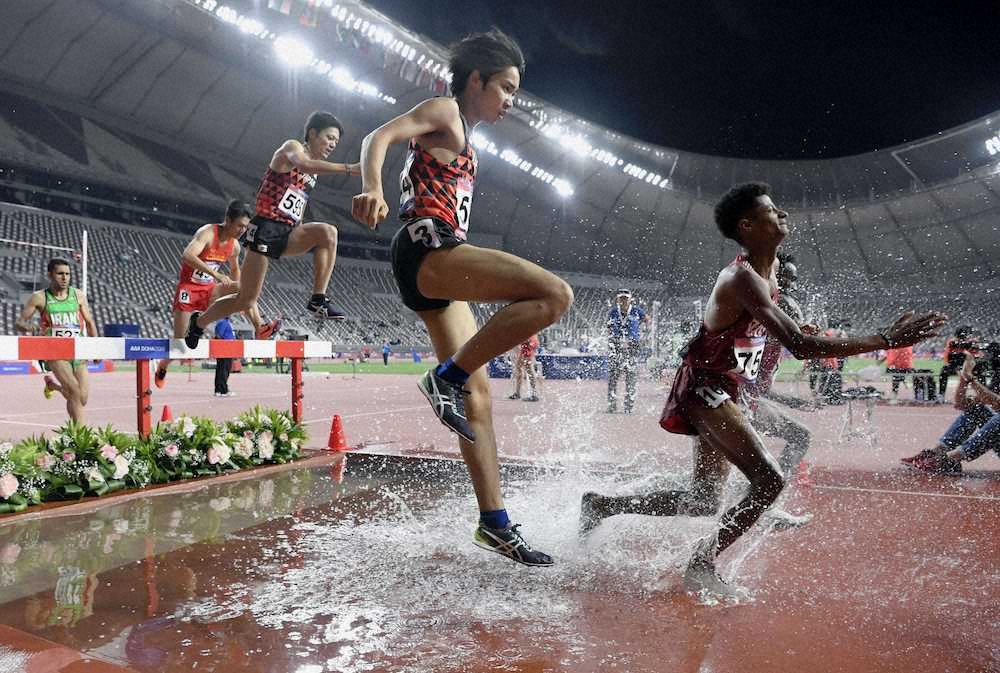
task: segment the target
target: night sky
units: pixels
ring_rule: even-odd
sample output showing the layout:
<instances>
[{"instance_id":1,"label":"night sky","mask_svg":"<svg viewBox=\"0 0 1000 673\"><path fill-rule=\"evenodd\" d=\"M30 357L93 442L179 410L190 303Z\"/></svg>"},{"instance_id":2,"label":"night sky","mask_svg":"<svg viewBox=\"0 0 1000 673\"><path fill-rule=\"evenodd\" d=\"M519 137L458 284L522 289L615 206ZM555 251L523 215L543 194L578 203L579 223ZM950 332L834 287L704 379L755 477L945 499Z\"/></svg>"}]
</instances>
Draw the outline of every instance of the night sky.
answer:
<instances>
[{"instance_id":1,"label":"night sky","mask_svg":"<svg viewBox=\"0 0 1000 673\"><path fill-rule=\"evenodd\" d=\"M523 88L588 120L652 143L701 153L760 158L829 158L871 151L924 137L1000 109L1000 1L970 3L801 0L795 2L755 0L572 1L560 0L432 0L367 0L370 5L409 28L445 45L465 33L495 25L517 37L529 61Z\"/></svg>"}]
</instances>

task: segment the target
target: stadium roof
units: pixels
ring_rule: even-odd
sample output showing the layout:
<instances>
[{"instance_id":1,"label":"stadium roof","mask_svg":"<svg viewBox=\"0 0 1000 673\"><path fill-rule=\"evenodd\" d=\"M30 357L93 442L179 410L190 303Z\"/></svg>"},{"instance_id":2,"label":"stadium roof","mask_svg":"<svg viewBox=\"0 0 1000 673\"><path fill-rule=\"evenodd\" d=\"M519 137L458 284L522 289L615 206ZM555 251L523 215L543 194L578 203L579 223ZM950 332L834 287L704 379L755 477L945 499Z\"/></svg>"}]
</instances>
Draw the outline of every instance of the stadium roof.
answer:
<instances>
[{"instance_id":1,"label":"stadium roof","mask_svg":"<svg viewBox=\"0 0 1000 673\"><path fill-rule=\"evenodd\" d=\"M553 268L645 278L701 287L735 251L712 226L711 202L733 183L749 180L770 181L777 199L794 210L799 229L792 247L828 280L851 278L906 280L931 275L942 282L970 282L996 278L1000 236L996 224L1000 201L1000 184L994 170L1000 157L1000 116L986 117L919 141L863 155L814 161L755 161L701 155L648 145L586 122L525 91L503 124L478 130L474 140L481 150L481 176L473 211L474 239L515 252ZM105 171L119 164L95 151L101 129L121 129L218 166L237 178L224 191L252 190L265 161L280 140L297 135L309 110L332 109L346 124L345 140L333 160L355 160L365 133L428 96L447 91L442 47L410 32L356 0L270 0L268 10L251 1L181 0L5 0L0 7L0 88L97 123L80 129L58 115L38 120L38 125L64 124L58 132L82 135L88 151L83 161ZM325 197L341 226L348 226L347 198L356 187L356 178L327 178ZM395 148L387 160L387 199L398 197L390 177L401 163L403 148ZM221 198L217 188L194 188L195 196ZM43 137L55 131L30 130Z\"/></svg>"}]
</instances>

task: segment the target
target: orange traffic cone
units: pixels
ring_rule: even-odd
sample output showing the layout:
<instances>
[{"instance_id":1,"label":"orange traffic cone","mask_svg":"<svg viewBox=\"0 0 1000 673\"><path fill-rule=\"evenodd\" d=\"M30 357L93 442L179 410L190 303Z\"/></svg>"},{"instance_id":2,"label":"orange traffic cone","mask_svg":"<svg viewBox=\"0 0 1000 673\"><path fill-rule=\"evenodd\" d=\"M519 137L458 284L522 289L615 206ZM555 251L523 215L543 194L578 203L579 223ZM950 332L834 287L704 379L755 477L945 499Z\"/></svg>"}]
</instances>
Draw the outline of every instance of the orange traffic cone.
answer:
<instances>
[{"instance_id":1,"label":"orange traffic cone","mask_svg":"<svg viewBox=\"0 0 1000 673\"><path fill-rule=\"evenodd\" d=\"M341 417L340 415L334 415L329 436L327 450L340 452L349 450L344 434Z\"/></svg>"},{"instance_id":2,"label":"orange traffic cone","mask_svg":"<svg viewBox=\"0 0 1000 673\"><path fill-rule=\"evenodd\" d=\"M814 484L809 473L809 468L807 463L803 459L800 463L797 468L795 476L795 484L801 487L812 487Z\"/></svg>"},{"instance_id":3,"label":"orange traffic cone","mask_svg":"<svg viewBox=\"0 0 1000 673\"><path fill-rule=\"evenodd\" d=\"M171 411L169 405L164 404L162 412L160 422L166 423L167 422L171 422L173 419Z\"/></svg>"}]
</instances>

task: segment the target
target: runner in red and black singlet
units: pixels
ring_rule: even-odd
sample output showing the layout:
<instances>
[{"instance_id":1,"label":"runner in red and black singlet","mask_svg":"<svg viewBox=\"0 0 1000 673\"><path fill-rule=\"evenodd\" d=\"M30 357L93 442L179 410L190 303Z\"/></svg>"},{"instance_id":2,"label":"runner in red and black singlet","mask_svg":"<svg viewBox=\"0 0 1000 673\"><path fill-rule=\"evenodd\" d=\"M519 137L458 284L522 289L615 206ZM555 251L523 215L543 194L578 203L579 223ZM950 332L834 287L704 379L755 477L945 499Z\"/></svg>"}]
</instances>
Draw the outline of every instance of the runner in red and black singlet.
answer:
<instances>
[{"instance_id":1,"label":"runner in red and black singlet","mask_svg":"<svg viewBox=\"0 0 1000 673\"><path fill-rule=\"evenodd\" d=\"M238 240L248 226L253 213L243 201L235 199L228 204L223 223L219 224L207 224L199 228L183 252L178 284L173 299L173 336L177 339L183 338L187 332L191 315L196 312L204 312L212 302L219 298L236 294L240 287L240 267L239 262L241 247ZM256 303L244 312L255 331L255 337L259 339L271 338L280 325L280 318L264 324ZM154 383L159 389L165 386L170 359L166 358L159 361L154 377ZM229 275L222 273L221 268L228 263Z\"/></svg>"},{"instance_id":2,"label":"runner in red and black singlet","mask_svg":"<svg viewBox=\"0 0 1000 673\"><path fill-rule=\"evenodd\" d=\"M337 147L343 133L343 125L329 112L313 112L307 120L303 132L303 140L286 140L273 154L256 196L256 213L249 223L243 240L248 252L242 268L243 281L237 293L215 300L205 313L194 312L184 339L188 348L195 348L208 324L239 311L246 311L255 306L261 293L270 260L313 252L314 264L312 294L306 305L306 311L320 318L344 319L344 313L333 305L326 294L336 259L337 245L337 230L333 225L322 222L303 222L310 194L320 174L361 174L357 164L339 164L326 161L326 157Z\"/></svg>"},{"instance_id":3,"label":"runner in red and black singlet","mask_svg":"<svg viewBox=\"0 0 1000 673\"><path fill-rule=\"evenodd\" d=\"M684 573L685 587L703 597L733 599L740 595L717 575L716 556L735 542L779 496L785 481L778 463L772 458L738 402L740 389L759 375L767 332L797 357L844 356L880 349L890 345L914 343L936 333L946 319L938 312L916 317L908 312L880 334L853 338L827 338L807 334L777 306L776 248L788 234L787 213L773 205L766 185L752 182L732 188L715 207L715 220L723 235L741 244L747 252L721 271L707 303L703 325L689 347L675 378L660 424L670 432L697 435L694 484L691 491L658 491L645 494L607 497L592 493L584 494L581 510L581 529L587 532L607 516L624 513L659 515L703 515L715 513L705 491L722 483L730 462L749 480L749 488L742 499L722 515L718 530L698 543Z\"/></svg>"},{"instance_id":4,"label":"runner in red and black singlet","mask_svg":"<svg viewBox=\"0 0 1000 673\"><path fill-rule=\"evenodd\" d=\"M419 314L425 324L441 365L420 378L420 389L439 419L458 436L480 508L480 524L474 534L474 543L528 565L551 565L551 557L530 548L509 520L501 495L488 381L484 365L559 319L572 302L572 291L564 281L536 265L504 252L476 247L467 243L477 164L476 153L470 142L470 127L499 121L511 109L524 67L523 56L515 41L497 30L467 37L451 48L452 96L427 100L366 136L362 149L363 192L353 198L353 217L373 229L390 213L382 189L382 169L389 145L407 142L409 149L401 175L400 226L391 244L393 272L404 304ZM479 331L468 301L505 304Z\"/></svg>"}]
</instances>

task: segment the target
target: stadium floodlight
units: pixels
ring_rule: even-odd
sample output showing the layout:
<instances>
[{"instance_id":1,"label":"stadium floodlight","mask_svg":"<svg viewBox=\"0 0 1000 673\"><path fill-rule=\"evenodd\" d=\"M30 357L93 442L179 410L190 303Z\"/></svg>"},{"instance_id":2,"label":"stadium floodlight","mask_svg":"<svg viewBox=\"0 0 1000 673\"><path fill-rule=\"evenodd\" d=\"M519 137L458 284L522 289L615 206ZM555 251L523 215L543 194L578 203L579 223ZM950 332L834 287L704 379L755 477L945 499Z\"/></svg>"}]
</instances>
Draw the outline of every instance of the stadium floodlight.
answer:
<instances>
[{"instance_id":1,"label":"stadium floodlight","mask_svg":"<svg viewBox=\"0 0 1000 673\"><path fill-rule=\"evenodd\" d=\"M556 179L552 182L552 186L561 197L566 198L573 195L574 191L571 185L566 181L562 179Z\"/></svg>"},{"instance_id":2,"label":"stadium floodlight","mask_svg":"<svg viewBox=\"0 0 1000 673\"><path fill-rule=\"evenodd\" d=\"M342 66L340 66L333 69L330 74L331 80L337 85L348 90L354 90L356 82L348 69Z\"/></svg>"},{"instance_id":3,"label":"stadium floodlight","mask_svg":"<svg viewBox=\"0 0 1000 673\"><path fill-rule=\"evenodd\" d=\"M313 51L307 44L296 38L288 36L280 36L274 40L274 50L279 59L292 66L297 67L311 64L314 58Z\"/></svg>"},{"instance_id":4,"label":"stadium floodlight","mask_svg":"<svg viewBox=\"0 0 1000 673\"><path fill-rule=\"evenodd\" d=\"M1000 135L989 138L985 141L985 145L988 152L991 156L997 155L1000 151Z\"/></svg>"}]
</instances>

